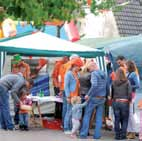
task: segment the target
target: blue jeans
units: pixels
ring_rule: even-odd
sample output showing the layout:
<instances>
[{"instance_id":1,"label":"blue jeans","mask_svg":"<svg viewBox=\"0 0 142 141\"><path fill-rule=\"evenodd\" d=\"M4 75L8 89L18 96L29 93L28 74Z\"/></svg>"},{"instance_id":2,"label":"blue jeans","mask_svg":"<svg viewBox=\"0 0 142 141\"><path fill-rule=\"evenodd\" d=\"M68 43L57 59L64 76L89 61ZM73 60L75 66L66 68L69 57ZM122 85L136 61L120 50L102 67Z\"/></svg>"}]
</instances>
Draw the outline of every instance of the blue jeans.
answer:
<instances>
[{"instance_id":1,"label":"blue jeans","mask_svg":"<svg viewBox=\"0 0 142 141\"><path fill-rule=\"evenodd\" d=\"M20 107L17 107L16 102L14 105L14 114L15 112L14 119L14 124L17 125L19 124L19 113Z\"/></svg>"},{"instance_id":2,"label":"blue jeans","mask_svg":"<svg viewBox=\"0 0 142 141\"><path fill-rule=\"evenodd\" d=\"M123 136L121 137L126 137L127 128L129 115L129 103L119 102L113 102L113 108L115 119L114 126L115 124L115 131L116 137Z\"/></svg>"},{"instance_id":3,"label":"blue jeans","mask_svg":"<svg viewBox=\"0 0 142 141\"><path fill-rule=\"evenodd\" d=\"M62 114L62 119L63 125L64 127L64 122L65 116L67 109L67 101L65 96L65 92L63 90L63 101Z\"/></svg>"},{"instance_id":4,"label":"blue jeans","mask_svg":"<svg viewBox=\"0 0 142 141\"><path fill-rule=\"evenodd\" d=\"M72 127L72 120L71 122L72 116L72 105L69 103L67 103L67 109L64 120L64 131L71 131Z\"/></svg>"},{"instance_id":5,"label":"blue jeans","mask_svg":"<svg viewBox=\"0 0 142 141\"><path fill-rule=\"evenodd\" d=\"M104 107L105 99L91 98L89 99L91 100L89 100L87 105L85 109L84 118L83 116L82 126L80 132L80 137L83 138L87 138L89 130L89 125L92 114L94 110L95 108L96 110L96 119L95 124L96 126L94 132L93 138L95 139L99 139L101 136L102 119L103 115L103 111Z\"/></svg>"},{"instance_id":6,"label":"blue jeans","mask_svg":"<svg viewBox=\"0 0 142 141\"><path fill-rule=\"evenodd\" d=\"M0 120L1 128L4 129L13 129L14 127L13 123L12 122L12 118L10 114L9 101L9 94L1 85L0 88Z\"/></svg>"},{"instance_id":7,"label":"blue jeans","mask_svg":"<svg viewBox=\"0 0 142 141\"><path fill-rule=\"evenodd\" d=\"M19 116L19 123L20 125L24 125L28 127L28 113L20 113Z\"/></svg>"}]
</instances>

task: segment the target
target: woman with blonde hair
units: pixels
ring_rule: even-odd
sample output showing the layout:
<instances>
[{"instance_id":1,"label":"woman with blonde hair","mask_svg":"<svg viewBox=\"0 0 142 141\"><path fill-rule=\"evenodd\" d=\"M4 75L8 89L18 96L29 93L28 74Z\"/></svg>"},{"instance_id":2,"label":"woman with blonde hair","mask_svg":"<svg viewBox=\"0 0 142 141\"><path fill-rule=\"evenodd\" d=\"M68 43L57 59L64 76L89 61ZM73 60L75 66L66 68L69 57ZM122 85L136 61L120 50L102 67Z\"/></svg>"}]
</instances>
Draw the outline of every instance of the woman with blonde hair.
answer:
<instances>
[{"instance_id":1,"label":"woman with blonde hair","mask_svg":"<svg viewBox=\"0 0 142 141\"><path fill-rule=\"evenodd\" d=\"M129 104L131 100L131 86L126 76L124 71L120 68L116 71L116 80L113 81L112 86L112 97L113 103L112 103L114 114L115 119L114 123L115 133L115 139L117 140L121 140L126 139L127 128L129 115Z\"/></svg>"}]
</instances>

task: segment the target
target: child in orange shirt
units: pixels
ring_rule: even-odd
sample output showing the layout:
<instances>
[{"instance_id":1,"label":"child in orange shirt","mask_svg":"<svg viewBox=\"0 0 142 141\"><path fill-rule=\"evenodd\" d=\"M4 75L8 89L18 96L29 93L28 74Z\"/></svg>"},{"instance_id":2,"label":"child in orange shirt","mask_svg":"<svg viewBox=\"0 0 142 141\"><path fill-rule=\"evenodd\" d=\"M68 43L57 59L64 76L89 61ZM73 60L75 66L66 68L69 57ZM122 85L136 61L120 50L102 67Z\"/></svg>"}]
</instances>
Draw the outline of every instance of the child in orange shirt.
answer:
<instances>
[{"instance_id":1,"label":"child in orange shirt","mask_svg":"<svg viewBox=\"0 0 142 141\"><path fill-rule=\"evenodd\" d=\"M20 107L19 116L19 126L20 130L23 130L28 131L29 130L28 126L28 122L29 114L28 116L29 111L27 110L25 110ZM27 94L28 94L26 90L24 88L22 91L21 89L20 98L20 99L23 105L27 105L32 106L32 101L31 100L27 98Z\"/></svg>"}]
</instances>

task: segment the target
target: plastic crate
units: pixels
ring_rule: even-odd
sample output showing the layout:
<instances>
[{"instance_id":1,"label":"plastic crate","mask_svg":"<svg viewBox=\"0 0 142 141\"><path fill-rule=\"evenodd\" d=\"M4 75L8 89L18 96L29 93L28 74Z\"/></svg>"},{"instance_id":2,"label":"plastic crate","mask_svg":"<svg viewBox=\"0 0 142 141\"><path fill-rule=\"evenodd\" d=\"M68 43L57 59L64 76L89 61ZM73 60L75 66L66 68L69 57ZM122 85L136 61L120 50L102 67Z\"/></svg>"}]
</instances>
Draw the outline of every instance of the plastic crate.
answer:
<instances>
[{"instance_id":1,"label":"plastic crate","mask_svg":"<svg viewBox=\"0 0 142 141\"><path fill-rule=\"evenodd\" d=\"M62 121L59 119L50 120L46 119L44 119L42 120L43 124L43 127L46 128L54 130L62 130Z\"/></svg>"}]
</instances>

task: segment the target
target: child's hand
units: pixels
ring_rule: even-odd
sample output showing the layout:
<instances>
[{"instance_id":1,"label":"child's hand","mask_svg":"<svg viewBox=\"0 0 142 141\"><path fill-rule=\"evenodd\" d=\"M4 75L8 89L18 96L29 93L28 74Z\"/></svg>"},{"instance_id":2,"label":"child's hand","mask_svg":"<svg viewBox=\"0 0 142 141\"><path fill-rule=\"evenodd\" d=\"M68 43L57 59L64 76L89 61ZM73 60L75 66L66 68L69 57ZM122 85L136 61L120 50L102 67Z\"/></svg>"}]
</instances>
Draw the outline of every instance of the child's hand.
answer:
<instances>
[{"instance_id":1,"label":"child's hand","mask_svg":"<svg viewBox=\"0 0 142 141\"><path fill-rule=\"evenodd\" d=\"M61 97L63 96L63 94L61 90L58 95Z\"/></svg>"},{"instance_id":2,"label":"child's hand","mask_svg":"<svg viewBox=\"0 0 142 141\"><path fill-rule=\"evenodd\" d=\"M67 98L67 102L70 103L71 103L71 99L69 98Z\"/></svg>"},{"instance_id":3,"label":"child's hand","mask_svg":"<svg viewBox=\"0 0 142 141\"><path fill-rule=\"evenodd\" d=\"M20 106L23 105L22 101L19 102Z\"/></svg>"},{"instance_id":4,"label":"child's hand","mask_svg":"<svg viewBox=\"0 0 142 141\"><path fill-rule=\"evenodd\" d=\"M87 94L85 97L86 102L87 101L89 100L89 96Z\"/></svg>"},{"instance_id":5,"label":"child's hand","mask_svg":"<svg viewBox=\"0 0 142 141\"><path fill-rule=\"evenodd\" d=\"M111 100L111 96L106 97L109 99L107 100Z\"/></svg>"}]
</instances>

